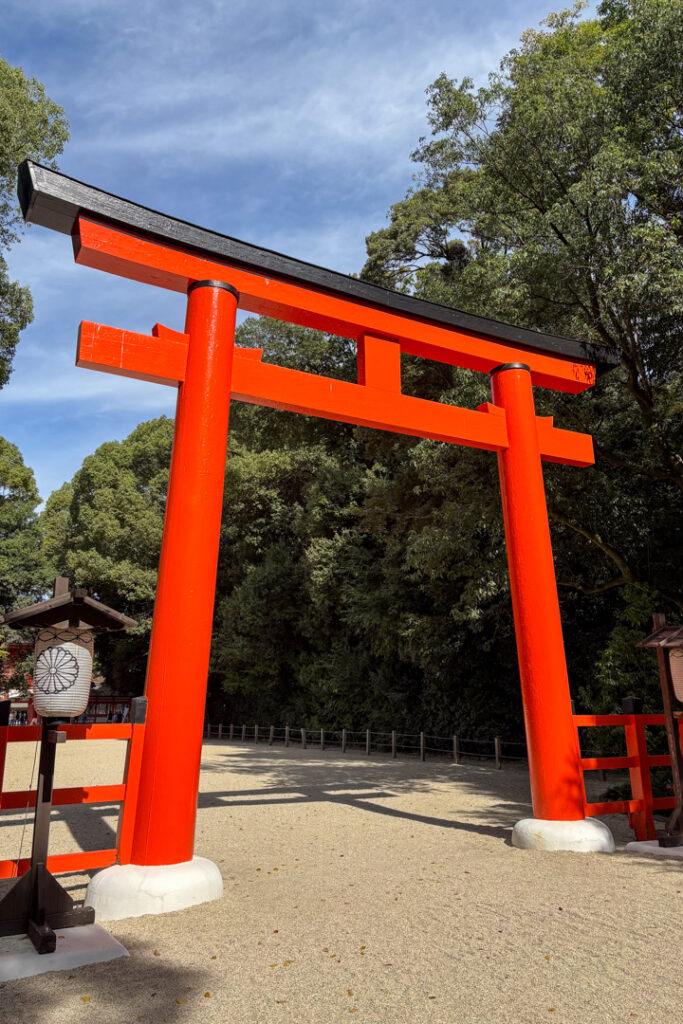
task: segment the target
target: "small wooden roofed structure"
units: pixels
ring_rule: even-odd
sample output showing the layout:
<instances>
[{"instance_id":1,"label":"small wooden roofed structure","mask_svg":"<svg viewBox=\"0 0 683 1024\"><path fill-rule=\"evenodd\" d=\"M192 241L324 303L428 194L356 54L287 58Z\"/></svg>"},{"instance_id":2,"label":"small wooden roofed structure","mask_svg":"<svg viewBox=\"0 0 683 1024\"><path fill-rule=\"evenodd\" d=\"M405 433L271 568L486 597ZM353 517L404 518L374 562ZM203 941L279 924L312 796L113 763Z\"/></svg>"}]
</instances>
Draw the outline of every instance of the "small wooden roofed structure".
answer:
<instances>
[{"instance_id":1,"label":"small wooden roofed structure","mask_svg":"<svg viewBox=\"0 0 683 1024\"><path fill-rule=\"evenodd\" d=\"M54 626L69 627L87 626L98 632L128 629L137 626L137 621L88 596L87 591L82 588L71 589L67 577L58 577L55 581L55 592L53 597L30 606L6 614L2 621L13 628Z\"/></svg>"}]
</instances>

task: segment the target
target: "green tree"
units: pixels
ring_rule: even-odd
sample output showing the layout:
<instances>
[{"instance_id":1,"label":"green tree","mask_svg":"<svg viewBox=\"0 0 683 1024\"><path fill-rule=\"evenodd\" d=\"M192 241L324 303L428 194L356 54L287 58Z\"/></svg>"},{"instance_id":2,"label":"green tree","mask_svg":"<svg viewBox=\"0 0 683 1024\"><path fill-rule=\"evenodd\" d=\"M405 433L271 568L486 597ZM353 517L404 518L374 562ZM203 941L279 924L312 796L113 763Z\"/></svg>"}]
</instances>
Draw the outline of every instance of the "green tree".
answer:
<instances>
[{"instance_id":1,"label":"green tree","mask_svg":"<svg viewBox=\"0 0 683 1024\"><path fill-rule=\"evenodd\" d=\"M37 511L40 499L32 470L25 465L17 447L0 436L0 607L8 611L22 597L39 595L45 583L45 574L40 555L40 534Z\"/></svg>"},{"instance_id":2,"label":"green tree","mask_svg":"<svg viewBox=\"0 0 683 1024\"><path fill-rule=\"evenodd\" d=\"M367 237L368 259L361 276L378 283L408 290L424 298L537 329L612 346L620 351L623 364L579 398L537 393L538 412L552 412L569 427L591 431L596 442L597 466L587 472L549 466L546 477L568 646L575 678L600 701L589 681L596 659L621 676L627 645L647 628L647 621L635 621L634 610L655 607L683 612L681 519L683 487L683 348L681 341L683 290L681 124L683 16L682 0L604 0L597 19L579 19L584 3L548 18L542 31L530 30L482 88L441 75L428 90L431 138L421 140L413 159L422 167L413 190L390 210L390 225ZM464 375L455 372L449 385L434 381L433 397L449 397L465 405ZM466 498L484 508L487 501L473 474ZM492 547L481 549L478 579L485 581ZM412 373L423 375L416 361Z\"/></svg>"},{"instance_id":3,"label":"green tree","mask_svg":"<svg viewBox=\"0 0 683 1024\"><path fill-rule=\"evenodd\" d=\"M164 417L140 424L123 442L107 442L85 459L83 465L71 481L50 496L41 517L43 536L43 556L52 576L67 573L76 585L86 587L94 597L138 620L138 629L125 636L105 635L98 640L98 652L109 685L116 693L142 692L148 640L155 595L174 421Z\"/></svg>"},{"instance_id":4,"label":"green tree","mask_svg":"<svg viewBox=\"0 0 683 1024\"><path fill-rule=\"evenodd\" d=\"M68 126L62 109L46 96L44 88L36 79L26 77L21 69L12 66L0 58L0 388L6 384L10 376L13 356L21 331L32 321L32 304L29 289L10 279L3 254L17 241L22 220L16 198L17 168L24 159L28 158L55 166L55 157L60 153L69 137Z\"/></svg>"}]
</instances>

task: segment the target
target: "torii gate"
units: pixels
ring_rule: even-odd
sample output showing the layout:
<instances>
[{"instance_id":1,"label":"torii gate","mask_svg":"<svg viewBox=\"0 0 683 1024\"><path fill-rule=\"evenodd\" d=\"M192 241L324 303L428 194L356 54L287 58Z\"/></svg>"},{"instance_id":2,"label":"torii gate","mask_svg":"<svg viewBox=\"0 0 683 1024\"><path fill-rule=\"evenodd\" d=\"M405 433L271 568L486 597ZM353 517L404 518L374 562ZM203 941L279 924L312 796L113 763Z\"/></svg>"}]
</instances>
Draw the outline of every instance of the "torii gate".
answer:
<instances>
[{"instance_id":1,"label":"torii gate","mask_svg":"<svg viewBox=\"0 0 683 1024\"><path fill-rule=\"evenodd\" d=\"M518 823L512 838L516 845L574 849L610 849L611 835L599 821L584 818L585 803L577 737L573 723L541 464L543 460L585 467L594 463L591 436L557 429L551 418L535 416L532 385L575 394L594 385L597 369L608 369L619 361L612 350L534 332L415 299L175 220L27 161L19 169L19 196L25 220L72 235L76 263L188 295L184 333L156 324L150 336L83 321L80 327L76 365L178 387L177 413L146 685L149 708L131 866L106 869L102 874L162 866L188 871L192 861L228 430L229 398L497 452L535 818ZM234 345L236 307L349 338L357 342L358 382L354 384L263 363L262 352ZM493 401L471 411L401 394L401 352L491 374ZM169 890L187 888L176 907L220 895L220 875L209 896L198 881L168 882Z\"/></svg>"}]
</instances>

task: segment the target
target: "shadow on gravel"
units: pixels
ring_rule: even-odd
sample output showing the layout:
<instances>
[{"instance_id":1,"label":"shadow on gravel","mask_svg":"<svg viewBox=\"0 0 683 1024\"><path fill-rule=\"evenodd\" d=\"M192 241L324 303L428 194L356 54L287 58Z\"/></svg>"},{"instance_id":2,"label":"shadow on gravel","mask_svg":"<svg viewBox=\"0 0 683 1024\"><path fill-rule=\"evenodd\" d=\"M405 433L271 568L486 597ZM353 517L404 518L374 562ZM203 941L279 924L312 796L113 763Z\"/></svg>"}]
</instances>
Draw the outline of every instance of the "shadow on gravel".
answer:
<instances>
[{"instance_id":1,"label":"shadow on gravel","mask_svg":"<svg viewBox=\"0 0 683 1024\"><path fill-rule=\"evenodd\" d=\"M326 752L316 757L300 750L269 748L265 750L228 747L215 755L218 759L202 763L202 771L212 775L225 773L252 775L256 772L268 776L268 783L258 788L220 791L204 787L199 796L199 808L244 807L271 804L283 805L321 802L341 804L358 810L412 821L441 828L454 829L508 840L511 827L519 818L531 815L531 804L523 798L528 791L527 775L516 768L507 774L477 765L460 765L399 760L386 762L375 758L360 762L357 756L346 765L333 758L336 752ZM427 793L435 784L453 784L455 803L457 799L456 789L475 791L482 796L482 812L469 808L466 817L474 820L462 820L456 809L453 818L433 817L390 805L384 802L411 793Z\"/></svg>"},{"instance_id":2,"label":"shadow on gravel","mask_svg":"<svg viewBox=\"0 0 683 1024\"><path fill-rule=\"evenodd\" d=\"M168 1024L201 1020L205 1001L204 991L211 986L211 972L164 963L163 935L158 940L157 957L151 944L138 941L136 948L132 948L133 936L117 929L115 925L108 925L108 930L130 950L131 956L108 962L8 982L0 983L0 1003L3 1021L31 1023L41 1021L80 1019L83 1014L98 1024L114 1024L144 1020L146 1024Z\"/></svg>"}]
</instances>

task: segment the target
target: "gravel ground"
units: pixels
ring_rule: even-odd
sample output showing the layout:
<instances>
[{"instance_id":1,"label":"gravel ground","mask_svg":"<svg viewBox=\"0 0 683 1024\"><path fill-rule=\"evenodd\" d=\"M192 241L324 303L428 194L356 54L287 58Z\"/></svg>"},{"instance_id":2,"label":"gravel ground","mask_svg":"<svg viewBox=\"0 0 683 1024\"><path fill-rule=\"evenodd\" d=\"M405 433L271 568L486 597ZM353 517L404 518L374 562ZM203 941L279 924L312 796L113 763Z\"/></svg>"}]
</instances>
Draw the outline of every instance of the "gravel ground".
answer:
<instances>
[{"instance_id":1,"label":"gravel ground","mask_svg":"<svg viewBox=\"0 0 683 1024\"><path fill-rule=\"evenodd\" d=\"M332 1024L352 1020L374 1024L614 1024L660 1024L681 1019L681 944L679 918L683 905L683 867L672 860L656 861L619 852L612 856L520 851L509 846L510 826L531 812L526 768L381 759L349 754L214 742L205 742L195 851L219 864L226 885L223 900L167 915L112 922L105 927L130 950L130 959L0 985L0 1019L15 1024L124 1024ZM116 824L116 807L88 806L53 812L52 852L111 846ZM73 741L58 750L58 785L119 781L123 762L123 743L103 741L86 746ZM6 789L26 787L33 751L17 743L9 749ZM1 814L0 859L18 855L21 814ZM61 876L74 897L83 898L87 875ZM631 837L623 818L607 819L620 845ZM24 833L24 856L30 847L30 828Z\"/></svg>"}]
</instances>

